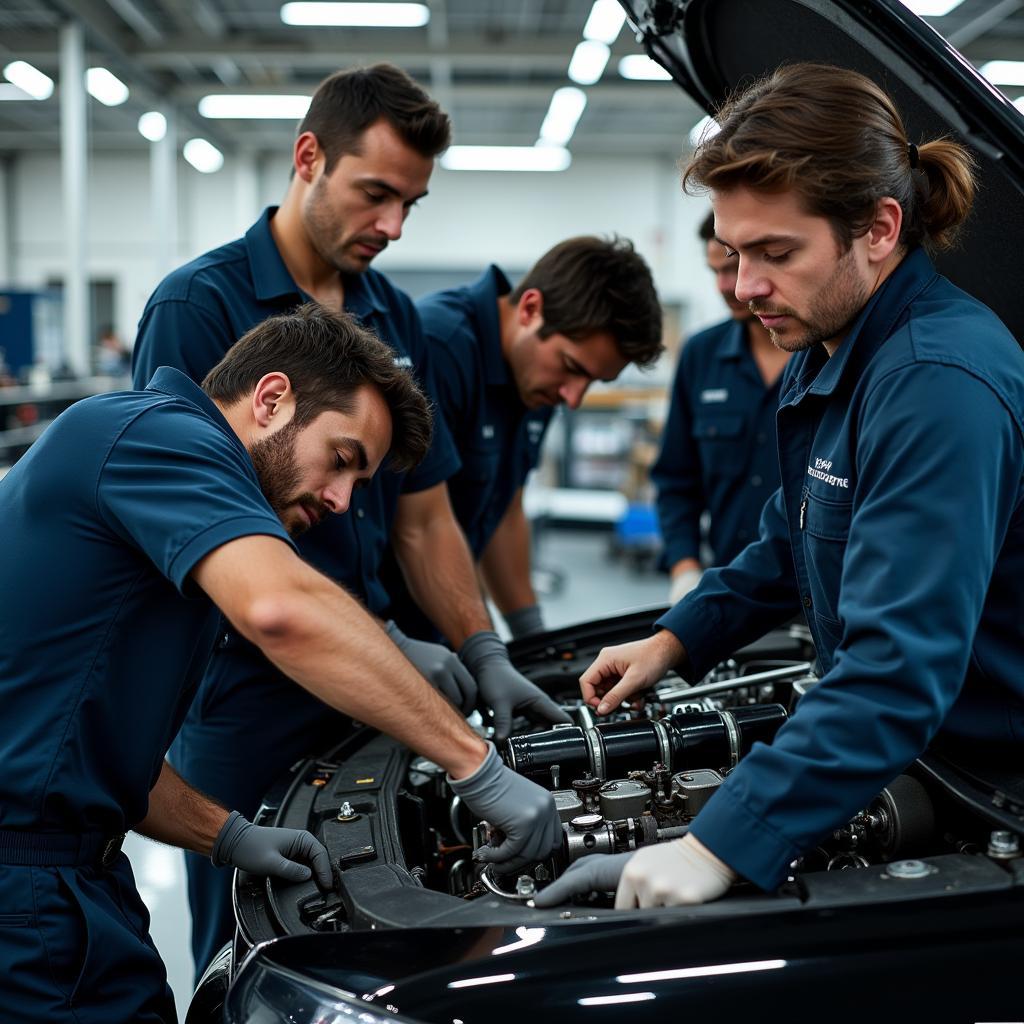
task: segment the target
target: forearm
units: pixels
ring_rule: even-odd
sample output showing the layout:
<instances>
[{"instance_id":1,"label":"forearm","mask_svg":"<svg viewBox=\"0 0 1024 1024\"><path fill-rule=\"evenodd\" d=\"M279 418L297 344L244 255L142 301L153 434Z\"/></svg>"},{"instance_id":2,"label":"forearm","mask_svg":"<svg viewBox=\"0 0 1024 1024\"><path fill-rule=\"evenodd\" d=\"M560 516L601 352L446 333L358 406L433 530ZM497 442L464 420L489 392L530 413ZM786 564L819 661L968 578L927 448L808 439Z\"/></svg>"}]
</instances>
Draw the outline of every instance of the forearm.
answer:
<instances>
[{"instance_id":1,"label":"forearm","mask_svg":"<svg viewBox=\"0 0 1024 1024\"><path fill-rule=\"evenodd\" d=\"M209 856L216 838L228 816L229 811L192 787L165 761L158 779L149 796L147 817L133 830L154 840Z\"/></svg>"},{"instance_id":2,"label":"forearm","mask_svg":"<svg viewBox=\"0 0 1024 1024\"><path fill-rule=\"evenodd\" d=\"M472 556L465 538L452 512L445 485L439 485L439 493L403 496L392 534L393 549L414 600L456 650L475 632L494 629L478 583ZM429 501L429 512L423 513Z\"/></svg>"},{"instance_id":3,"label":"forearm","mask_svg":"<svg viewBox=\"0 0 1024 1024\"><path fill-rule=\"evenodd\" d=\"M503 517L480 559L480 570L489 595L503 615L537 604L537 599L531 583L530 564L530 528L522 505L520 489Z\"/></svg>"}]
</instances>

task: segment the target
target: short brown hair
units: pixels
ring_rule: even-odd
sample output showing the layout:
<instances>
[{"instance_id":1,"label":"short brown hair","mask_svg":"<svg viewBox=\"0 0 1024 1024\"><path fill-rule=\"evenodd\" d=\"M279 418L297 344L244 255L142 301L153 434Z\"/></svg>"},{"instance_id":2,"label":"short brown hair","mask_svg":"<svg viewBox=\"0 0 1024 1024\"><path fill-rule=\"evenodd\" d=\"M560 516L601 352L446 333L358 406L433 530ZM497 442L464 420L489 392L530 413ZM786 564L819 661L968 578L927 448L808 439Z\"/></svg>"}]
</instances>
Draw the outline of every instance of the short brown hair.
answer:
<instances>
[{"instance_id":1,"label":"short brown hair","mask_svg":"<svg viewBox=\"0 0 1024 1024\"><path fill-rule=\"evenodd\" d=\"M922 244L939 249L950 248L974 201L974 159L964 147L946 137L911 146L898 110L890 96L870 79L851 70L822 64L801 63L782 67L730 98L715 115L721 130L703 138L683 172L683 190L727 189L740 185L767 192L797 191L810 214L827 217L844 249L868 230L881 197L897 199L904 213L900 241L907 248Z\"/></svg>"},{"instance_id":2,"label":"short brown hair","mask_svg":"<svg viewBox=\"0 0 1024 1024\"><path fill-rule=\"evenodd\" d=\"M331 311L312 301L288 313L268 318L246 333L205 377L201 387L211 398L230 405L248 396L266 373L281 372L289 377L295 396L294 425L304 427L325 411L352 413L357 391L366 385L375 388L387 403L392 419L392 444L388 455L392 468L408 471L420 462L429 448L432 432L432 421L429 403L409 372L396 366L394 352L370 331L358 325L347 313Z\"/></svg>"},{"instance_id":3,"label":"short brown hair","mask_svg":"<svg viewBox=\"0 0 1024 1024\"><path fill-rule=\"evenodd\" d=\"M663 351L661 308L649 268L628 240L613 237L610 241L593 236L580 236L564 241L545 253L527 273L509 297L516 303L528 289L538 289L543 296L543 326L539 333L542 338L558 333L577 341L599 332L610 332L622 357L641 366L652 364Z\"/></svg>"},{"instance_id":4,"label":"short brown hair","mask_svg":"<svg viewBox=\"0 0 1024 1024\"><path fill-rule=\"evenodd\" d=\"M343 153L358 153L362 135L372 125L382 119L386 120L406 143L423 156L433 158L449 146L451 138L451 123L449 117L407 73L390 63L378 63L369 67L349 69L332 74L318 86L309 108L298 129L298 134L312 131L325 155L325 172L329 173Z\"/></svg>"}]
</instances>

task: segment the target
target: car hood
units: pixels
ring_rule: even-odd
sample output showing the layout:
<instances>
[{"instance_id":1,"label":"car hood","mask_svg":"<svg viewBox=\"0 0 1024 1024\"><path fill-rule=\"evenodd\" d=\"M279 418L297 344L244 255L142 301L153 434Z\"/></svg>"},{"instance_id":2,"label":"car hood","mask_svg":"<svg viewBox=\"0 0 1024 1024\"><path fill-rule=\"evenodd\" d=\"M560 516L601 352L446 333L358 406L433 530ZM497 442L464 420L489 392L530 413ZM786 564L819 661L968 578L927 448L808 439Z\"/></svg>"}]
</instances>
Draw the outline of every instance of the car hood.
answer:
<instances>
[{"instance_id":1,"label":"car hood","mask_svg":"<svg viewBox=\"0 0 1024 1024\"><path fill-rule=\"evenodd\" d=\"M620 0L649 55L669 71L676 83L710 113L735 89L787 62L816 61L852 68L873 79L893 96L903 116L911 142L949 136L969 146L978 161L981 188L957 249L934 258L937 268L959 286L990 306L1024 345L1024 305L1018 300L1014 252L1024 229L1024 116L940 35L897 0Z\"/></svg>"}]
</instances>

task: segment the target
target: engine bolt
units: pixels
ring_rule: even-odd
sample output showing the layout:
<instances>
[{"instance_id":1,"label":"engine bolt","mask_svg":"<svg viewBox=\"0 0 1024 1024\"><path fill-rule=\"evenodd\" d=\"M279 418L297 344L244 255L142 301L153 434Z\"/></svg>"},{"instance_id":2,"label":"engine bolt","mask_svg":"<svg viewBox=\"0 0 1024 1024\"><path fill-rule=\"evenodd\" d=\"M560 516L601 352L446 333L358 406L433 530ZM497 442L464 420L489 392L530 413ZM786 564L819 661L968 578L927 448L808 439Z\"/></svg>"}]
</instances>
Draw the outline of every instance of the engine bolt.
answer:
<instances>
[{"instance_id":1,"label":"engine bolt","mask_svg":"<svg viewBox=\"0 0 1024 1024\"><path fill-rule=\"evenodd\" d=\"M536 892L536 887L534 879L528 875L519 875L516 884L516 892L519 897L533 897Z\"/></svg>"},{"instance_id":2,"label":"engine bolt","mask_svg":"<svg viewBox=\"0 0 1024 1024\"><path fill-rule=\"evenodd\" d=\"M337 820L343 822L349 822L357 819L359 815L355 810L349 801L344 801L337 815Z\"/></svg>"},{"instance_id":3,"label":"engine bolt","mask_svg":"<svg viewBox=\"0 0 1024 1024\"><path fill-rule=\"evenodd\" d=\"M992 831L990 835L987 851L988 856L997 859L1013 859L1021 856L1020 844L1017 835L1012 832L1004 830Z\"/></svg>"},{"instance_id":4,"label":"engine bolt","mask_svg":"<svg viewBox=\"0 0 1024 1024\"><path fill-rule=\"evenodd\" d=\"M937 870L921 860L911 859L894 862L887 866L886 872L891 878L904 880L924 878Z\"/></svg>"}]
</instances>

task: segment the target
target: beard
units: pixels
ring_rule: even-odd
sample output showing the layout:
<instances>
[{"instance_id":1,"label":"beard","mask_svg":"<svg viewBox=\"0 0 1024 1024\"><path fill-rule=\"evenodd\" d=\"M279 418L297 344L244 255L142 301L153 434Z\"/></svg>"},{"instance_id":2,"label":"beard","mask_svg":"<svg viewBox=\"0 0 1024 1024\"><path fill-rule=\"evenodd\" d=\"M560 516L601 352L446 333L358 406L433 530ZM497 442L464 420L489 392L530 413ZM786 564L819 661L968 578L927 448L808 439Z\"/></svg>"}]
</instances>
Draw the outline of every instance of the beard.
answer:
<instances>
[{"instance_id":1,"label":"beard","mask_svg":"<svg viewBox=\"0 0 1024 1024\"><path fill-rule=\"evenodd\" d=\"M748 304L752 313L773 316L789 316L796 322L795 326L785 325L781 328L767 327L772 342L783 351L797 352L840 337L846 333L870 297L870 290L858 274L852 248L840 256L832 274L810 301L807 315L803 318L790 308L773 309L761 306L754 301Z\"/></svg>"},{"instance_id":2,"label":"beard","mask_svg":"<svg viewBox=\"0 0 1024 1024\"><path fill-rule=\"evenodd\" d=\"M322 176L313 185L303 207L303 221L309 241L322 261L344 275L362 275L373 258L350 252L349 248L357 242L364 242L369 245L385 248L388 240L377 237L367 238L345 239L344 228L333 208L327 188L327 176Z\"/></svg>"},{"instance_id":3,"label":"beard","mask_svg":"<svg viewBox=\"0 0 1024 1024\"><path fill-rule=\"evenodd\" d=\"M314 521L322 519L328 509L310 492L296 493L301 477L295 454L295 443L300 430L293 421L268 437L254 442L249 451L261 489L270 507L286 527L290 535L297 536L309 529L307 522L300 516L290 524L285 521L285 512L300 505L308 509Z\"/></svg>"}]
</instances>

